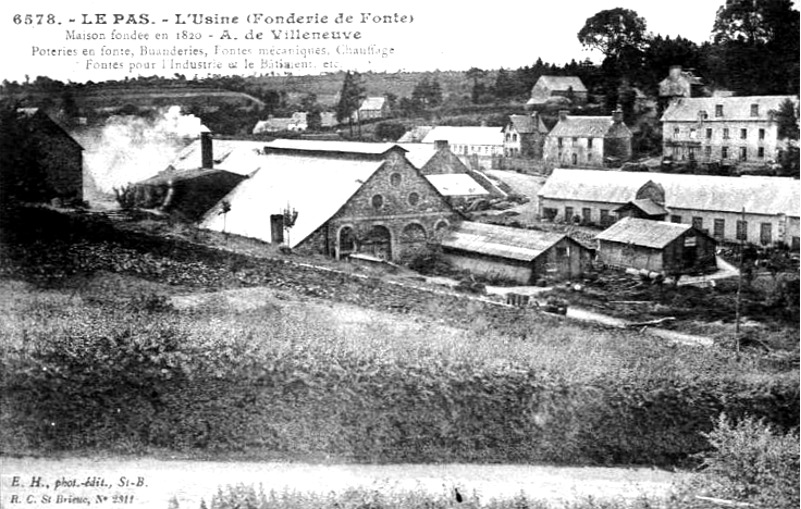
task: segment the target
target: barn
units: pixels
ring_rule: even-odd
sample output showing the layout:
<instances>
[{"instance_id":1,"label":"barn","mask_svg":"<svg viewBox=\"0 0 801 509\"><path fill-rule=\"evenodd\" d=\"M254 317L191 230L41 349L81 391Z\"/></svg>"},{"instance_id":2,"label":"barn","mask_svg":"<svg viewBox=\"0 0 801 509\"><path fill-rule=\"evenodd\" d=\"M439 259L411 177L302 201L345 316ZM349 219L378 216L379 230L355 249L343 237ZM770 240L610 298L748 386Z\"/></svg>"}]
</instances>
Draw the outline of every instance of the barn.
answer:
<instances>
[{"instance_id":1,"label":"barn","mask_svg":"<svg viewBox=\"0 0 801 509\"><path fill-rule=\"evenodd\" d=\"M544 279L565 279L578 276L585 272L591 263L592 251L563 233L531 230L473 222L462 222L442 238L441 245L444 256L454 267L487 277L514 282L521 285L530 285Z\"/></svg>"},{"instance_id":2,"label":"barn","mask_svg":"<svg viewBox=\"0 0 801 509\"><path fill-rule=\"evenodd\" d=\"M631 217L625 217L595 237L598 242L598 260L607 265L622 268L630 268L669 275L712 272L716 269L715 249L717 244L712 237L690 225L643 219Z\"/></svg>"}]
</instances>

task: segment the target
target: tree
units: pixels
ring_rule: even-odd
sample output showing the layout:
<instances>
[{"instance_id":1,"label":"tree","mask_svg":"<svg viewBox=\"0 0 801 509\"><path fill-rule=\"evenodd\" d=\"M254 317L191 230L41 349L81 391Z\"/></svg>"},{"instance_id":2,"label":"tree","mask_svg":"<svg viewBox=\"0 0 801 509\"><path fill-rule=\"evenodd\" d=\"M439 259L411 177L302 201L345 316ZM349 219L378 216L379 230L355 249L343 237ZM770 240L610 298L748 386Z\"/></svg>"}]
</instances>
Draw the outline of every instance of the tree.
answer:
<instances>
[{"instance_id":1,"label":"tree","mask_svg":"<svg viewBox=\"0 0 801 509\"><path fill-rule=\"evenodd\" d=\"M16 102L8 101L0 104L0 207L14 201L42 201L51 197L53 191L48 187L45 171L40 161L38 148L31 117L21 112Z\"/></svg>"},{"instance_id":2,"label":"tree","mask_svg":"<svg viewBox=\"0 0 801 509\"><path fill-rule=\"evenodd\" d=\"M718 10L712 31L714 44L710 45L707 61L714 80L742 95L797 94L799 86L799 31L800 23L799 12L794 9L792 0L730 0Z\"/></svg>"},{"instance_id":3,"label":"tree","mask_svg":"<svg viewBox=\"0 0 801 509\"><path fill-rule=\"evenodd\" d=\"M366 92L359 73L355 72L347 71L344 77L343 84L340 94L339 102L336 109L336 118L340 124L347 120L351 136L353 133L353 116L358 110L366 96ZM360 120L357 113L357 122L361 121Z\"/></svg>"},{"instance_id":4,"label":"tree","mask_svg":"<svg viewBox=\"0 0 801 509\"><path fill-rule=\"evenodd\" d=\"M320 130L322 126L321 108L317 102L317 94L309 92L303 96L300 101L300 107L307 114L306 117L307 128L313 131Z\"/></svg>"},{"instance_id":5,"label":"tree","mask_svg":"<svg viewBox=\"0 0 801 509\"><path fill-rule=\"evenodd\" d=\"M779 139L799 140L799 129L797 111L797 106L791 99L785 99L780 105L778 110L775 114Z\"/></svg>"},{"instance_id":6,"label":"tree","mask_svg":"<svg viewBox=\"0 0 801 509\"><path fill-rule=\"evenodd\" d=\"M632 48L643 49L646 38L646 21L633 10L621 8L613 9L600 11L587 20L578 34L578 38L583 46L599 50L608 58L617 59L625 48Z\"/></svg>"},{"instance_id":7,"label":"tree","mask_svg":"<svg viewBox=\"0 0 801 509\"><path fill-rule=\"evenodd\" d=\"M510 75L504 68L500 68L497 73L494 88L495 95L501 99L508 99L514 96L516 91L516 87L513 79Z\"/></svg>"}]
</instances>

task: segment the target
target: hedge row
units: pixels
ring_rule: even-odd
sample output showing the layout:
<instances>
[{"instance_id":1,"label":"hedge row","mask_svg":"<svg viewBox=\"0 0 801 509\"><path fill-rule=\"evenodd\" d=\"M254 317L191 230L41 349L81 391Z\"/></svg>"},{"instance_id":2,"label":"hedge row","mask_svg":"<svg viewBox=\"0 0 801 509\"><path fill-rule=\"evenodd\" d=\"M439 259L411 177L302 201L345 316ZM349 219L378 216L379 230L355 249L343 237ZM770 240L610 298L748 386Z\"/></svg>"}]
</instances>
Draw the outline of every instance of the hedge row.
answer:
<instances>
[{"instance_id":1,"label":"hedge row","mask_svg":"<svg viewBox=\"0 0 801 509\"><path fill-rule=\"evenodd\" d=\"M309 343L279 354L259 347L259 339L244 333L234 338L191 338L173 322L144 313L130 317L127 328L98 320L78 329L29 335L26 347L4 352L2 359L3 447L70 450L93 448L140 452L150 448L221 453L279 454L294 457L325 455L361 461L412 462L454 461L677 465L708 446L702 432L709 432L721 411L734 419L749 415L763 419L782 430L799 426L798 380L761 382L706 377L692 380L605 375L583 385L512 363L497 368L485 363L449 362L440 358L405 360L351 354L333 355Z\"/></svg>"}]
</instances>

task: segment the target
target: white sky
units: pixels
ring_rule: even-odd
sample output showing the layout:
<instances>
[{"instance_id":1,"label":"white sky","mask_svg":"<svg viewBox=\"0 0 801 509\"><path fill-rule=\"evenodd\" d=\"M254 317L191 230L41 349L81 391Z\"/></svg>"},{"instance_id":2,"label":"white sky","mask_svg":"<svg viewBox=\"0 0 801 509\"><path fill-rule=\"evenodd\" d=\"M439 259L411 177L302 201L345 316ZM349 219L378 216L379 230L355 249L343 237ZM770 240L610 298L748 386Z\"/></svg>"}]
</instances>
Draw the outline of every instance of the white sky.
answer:
<instances>
[{"instance_id":1,"label":"white sky","mask_svg":"<svg viewBox=\"0 0 801 509\"><path fill-rule=\"evenodd\" d=\"M99 48L104 45L116 48L130 47L138 52L141 45L170 47L174 45L200 47L213 50L214 44L256 50L266 47L297 48L298 41L271 40L270 29L343 30L361 30L363 38L357 45L395 48L395 54L385 59L375 57L352 59L345 57L318 59L337 61L337 67L368 71L464 70L474 66L487 69L518 67L531 64L539 57L548 62L562 64L573 58L579 61L587 57L599 62L599 55L582 49L576 36L586 20L600 10L618 7L630 8L646 19L649 31L671 36L680 35L699 43L709 38L716 12L725 0L675 0L668 2L637 0L583 0L480 2L434 2L430 0L405 0L400 2L299 0L277 3L230 0L223 2L152 1L118 3L78 0L57 3L32 0L27 2L4 2L0 8L0 31L4 56L0 79L22 80L40 75L77 82L158 74L170 76L176 71L130 70L129 62L162 58L122 58L124 69L115 71L86 70L86 57L61 57L33 56L32 48ZM294 13L307 15L317 13L333 17L340 12L358 17L360 13L414 15L414 23L381 25L372 24L274 25L240 23L226 26L196 25L176 26L173 22L175 13L195 13L244 17L251 13L276 16ZM66 41L66 29L92 30L110 35L112 30L150 32L151 42L92 41ZM80 25L81 14L148 14L155 25ZM13 15L53 13L63 25L14 25ZM251 29L265 34L262 41L219 41L216 34L227 28L235 36L243 37ZM185 28L203 33L202 41L175 41L174 33ZM169 33L171 40L154 42L155 31ZM252 74L266 71L218 71L222 74ZM320 41L300 42L301 47L320 47ZM338 43L324 42L332 53ZM225 57L240 62L244 57ZM196 71L184 71L190 78ZM309 74L301 70L293 74Z\"/></svg>"}]
</instances>

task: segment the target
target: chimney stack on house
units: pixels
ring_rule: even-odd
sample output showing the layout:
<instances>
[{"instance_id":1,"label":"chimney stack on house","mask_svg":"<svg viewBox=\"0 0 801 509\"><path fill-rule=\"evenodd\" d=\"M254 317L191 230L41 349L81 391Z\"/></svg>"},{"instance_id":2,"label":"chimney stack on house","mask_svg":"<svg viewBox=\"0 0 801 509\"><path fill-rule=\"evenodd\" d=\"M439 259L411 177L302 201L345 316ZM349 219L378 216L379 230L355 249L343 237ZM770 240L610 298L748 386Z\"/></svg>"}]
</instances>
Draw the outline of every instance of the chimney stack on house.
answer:
<instances>
[{"instance_id":1,"label":"chimney stack on house","mask_svg":"<svg viewBox=\"0 0 801 509\"><path fill-rule=\"evenodd\" d=\"M622 109L619 107L612 113L612 117L614 124L619 124L623 122L623 113Z\"/></svg>"},{"instance_id":2,"label":"chimney stack on house","mask_svg":"<svg viewBox=\"0 0 801 509\"><path fill-rule=\"evenodd\" d=\"M214 163L213 154L212 135L210 131L201 132L201 148L202 164L202 168L213 168Z\"/></svg>"},{"instance_id":3,"label":"chimney stack on house","mask_svg":"<svg viewBox=\"0 0 801 509\"><path fill-rule=\"evenodd\" d=\"M680 65L674 65L669 67L669 78L674 81L680 79L682 75L682 66Z\"/></svg>"},{"instance_id":4,"label":"chimney stack on house","mask_svg":"<svg viewBox=\"0 0 801 509\"><path fill-rule=\"evenodd\" d=\"M569 112L568 110L559 110L558 114L559 120L559 121L563 121L566 120L567 117Z\"/></svg>"},{"instance_id":5,"label":"chimney stack on house","mask_svg":"<svg viewBox=\"0 0 801 509\"><path fill-rule=\"evenodd\" d=\"M449 147L449 142L446 140L435 140L435 148L437 151L450 148Z\"/></svg>"}]
</instances>

